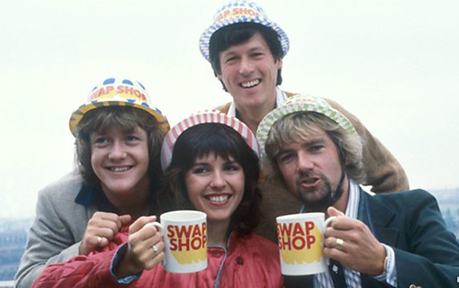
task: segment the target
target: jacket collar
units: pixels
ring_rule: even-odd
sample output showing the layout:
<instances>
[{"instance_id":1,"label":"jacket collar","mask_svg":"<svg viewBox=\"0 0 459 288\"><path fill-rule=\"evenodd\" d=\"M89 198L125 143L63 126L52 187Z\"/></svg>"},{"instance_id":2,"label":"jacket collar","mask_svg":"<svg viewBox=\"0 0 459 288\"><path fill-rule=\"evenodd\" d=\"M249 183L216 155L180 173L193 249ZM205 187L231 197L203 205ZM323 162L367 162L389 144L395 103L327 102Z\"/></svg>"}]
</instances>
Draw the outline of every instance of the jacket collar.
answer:
<instances>
[{"instance_id":1,"label":"jacket collar","mask_svg":"<svg viewBox=\"0 0 459 288\"><path fill-rule=\"evenodd\" d=\"M381 199L381 196L373 195L366 192L360 188L360 197L359 214L358 218L368 226L378 241L390 246L394 247L398 237L399 230L394 223L396 212L389 207L387 207ZM361 281L362 287L392 287L383 282L378 281L369 275L361 274Z\"/></svg>"},{"instance_id":2,"label":"jacket collar","mask_svg":"<svg viewBox=\"0 0 459 288\"><path fill-rule=\"evenodd\" d=\"M375 237L381 242L390 246L394 246L399 232L399 228L392 224L397 212L385 205L380 196L375 196L363 191L360 187L360 199L358 220L359 219L364 222L370 229Z\"/></svg>"}]
</instances>

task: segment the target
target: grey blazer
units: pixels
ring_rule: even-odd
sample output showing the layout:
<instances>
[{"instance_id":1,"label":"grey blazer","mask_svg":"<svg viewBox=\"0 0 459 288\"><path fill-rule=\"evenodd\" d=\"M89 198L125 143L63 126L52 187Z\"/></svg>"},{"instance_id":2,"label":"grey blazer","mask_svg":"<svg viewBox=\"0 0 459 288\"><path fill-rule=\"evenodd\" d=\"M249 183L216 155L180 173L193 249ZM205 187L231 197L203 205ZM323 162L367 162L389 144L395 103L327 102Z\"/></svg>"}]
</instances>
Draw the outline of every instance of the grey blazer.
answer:
<instances>
[{"instance_id":1,"label":"grey blazer","mask_svg":"<svg viewBox=\"0 0 459 288\"><path fill-rule=\"evenodd\" d=\"M36 210L36 217L29 231L26 249L22 257L19 268L15 277L15 287L30 287L35 280L47 264L62 262L78 255L79 246L86 228L88 221L97 210L96 205L90 205L86 206L75 203L75 200L82 186L82 179L76 171L65 176L59 180L47 186L39 192Z\"/></svg>"}]
</instances>

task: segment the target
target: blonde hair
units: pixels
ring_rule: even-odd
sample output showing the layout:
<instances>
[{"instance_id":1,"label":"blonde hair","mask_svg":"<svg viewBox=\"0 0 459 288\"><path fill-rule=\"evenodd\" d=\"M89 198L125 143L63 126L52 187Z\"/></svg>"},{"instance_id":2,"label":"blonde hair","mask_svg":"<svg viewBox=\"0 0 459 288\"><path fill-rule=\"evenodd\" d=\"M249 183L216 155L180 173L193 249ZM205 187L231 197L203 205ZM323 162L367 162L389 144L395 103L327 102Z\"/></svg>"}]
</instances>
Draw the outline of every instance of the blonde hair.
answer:
<instances>
[{"instance_id":1,"label":"blonde hair","mask_svg":"<svg viewBox=\"0 0 459 288\"><path fill-rule=\"evenodd\" d=\"M335 122L326 116L322 114L314 112L296 112L287 115L275 122L271 128L265 146L266 153L262 160L263 167L266 173L272 178L279 180L281 177L276 158L280 151L281 147L289 143L300 143L304 142L313 135L324 132L329 136L334 143L339 153L341 164L349 178L360 184L365 181L366 175L364 170L362 148L364 143L362 139L358 134L350 133L345 130Z\"/></svg>"}]
</instances>

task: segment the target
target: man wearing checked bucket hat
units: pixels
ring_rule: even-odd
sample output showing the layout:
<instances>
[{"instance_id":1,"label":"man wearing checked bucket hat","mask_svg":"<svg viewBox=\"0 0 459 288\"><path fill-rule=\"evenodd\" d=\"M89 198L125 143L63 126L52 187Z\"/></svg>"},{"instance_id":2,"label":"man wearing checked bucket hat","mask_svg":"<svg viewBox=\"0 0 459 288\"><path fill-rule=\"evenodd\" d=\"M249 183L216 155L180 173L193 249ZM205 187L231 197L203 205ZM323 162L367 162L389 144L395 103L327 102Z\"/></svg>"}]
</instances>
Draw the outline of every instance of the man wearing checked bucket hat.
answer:
<instances>
[{"instance_id":1,"label":"man wearing checked bucket hat","mask_svg":"<svg viewBox=\"0 0 459 288\"><path fill-rule=\"evenodd\" d=\"M26 248L15 278L15 287L30 287L47 264L62 262L75 256L88 254L93 251L106 247L120 228L141 216L152 215L155 196L162 173L160 166L160 154L161 144L169 128L168 121L150 101L146 90L140 82L124 78L107 78L90 92L88 101L72 114L69 124L71 132L75 137L76 158L78 170L39 191L35 220L29 232Z\"/></svg>"},{"instance_id":2,"label":"man wearing checked bucket hat","mask_svg":"<svg viewBox=\"0 0 459 288\"><path fill-rule=\"evenodd\" d=\"M281 104L294 94L283 91L277 87L282 83L281 73L283 60L289 49L289 40L285 32L275 23L270 20L262 8L254 2L238 1L231 1L219 9L215 15L213 24L201 35L199 43L201 53L211 64L215 75L221 82L225 91L229 92L233 98L232 102L216 108L229 115L237 117L245 123L255 132L262 118L270 111ZM408 180L402 167L390 152L364 127L360 121L337 103L327 99L331 105L350 119L359 134L366 141L363 149L365 169L367 176L366 180L363 184L371 186L373 193L403 191L409 189ZM264 197L262 206L265 213L266 219L258 232L274 240L274 216L295 212L301 204L281 186L274 187L265 181L261 181L261 187Z\"/></svg>"},{"instance_id":3,"label":"man wearing checked bucket hat","mask_svg":"<svg viewBox=\"0 0 459 288\"><path fill-rule=\"evenodd\" d=\"M285 278L287 287L457 287L457 278L459 274L459 246L454 234L447 230L436 200L429 192L420 189L397 193L370 194L364 191L359 185L365 178L362 160L362 139L346 116L332 107L322 98L304 95L297 95L290 98L281 106L268 113L260 123L257 133L264 166L269 176L284 182L291 193L303 203L302 209L295 212L323 212L328 217L336 217L325 231L323 254L331 259L329 269L313 276L293 276ZM285 242L284 232L279 231L279 243ZM297 262L303 262L301 255Z\"/></svg>"}]
</instances>

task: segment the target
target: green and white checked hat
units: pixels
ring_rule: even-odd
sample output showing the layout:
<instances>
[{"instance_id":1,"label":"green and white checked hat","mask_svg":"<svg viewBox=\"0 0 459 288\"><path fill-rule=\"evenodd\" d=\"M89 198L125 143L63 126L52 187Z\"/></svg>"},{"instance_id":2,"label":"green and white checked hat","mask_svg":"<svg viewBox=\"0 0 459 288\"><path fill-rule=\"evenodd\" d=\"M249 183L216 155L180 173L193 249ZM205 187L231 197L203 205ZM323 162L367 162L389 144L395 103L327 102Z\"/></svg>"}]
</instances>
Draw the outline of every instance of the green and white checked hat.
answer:
<instances>
[{"instance_id":1,"label":"green and white checked hat","mask_svg":"<svg viewBox=\"0 0 459 288\"><path fill-rule=\"evenodd\" d=\"M311 95L299 94L289 98L280 106L268 113L262 120L257 130L257 139L259 143L261 155L265 154L265 146L270 130L276 121L289 114L300 112L316 112L325 115L350 133L356 134L357 133L354 127L347 117L345 117L342 113L335 109L323 98Z\"/></svg>"}]
</instances>

